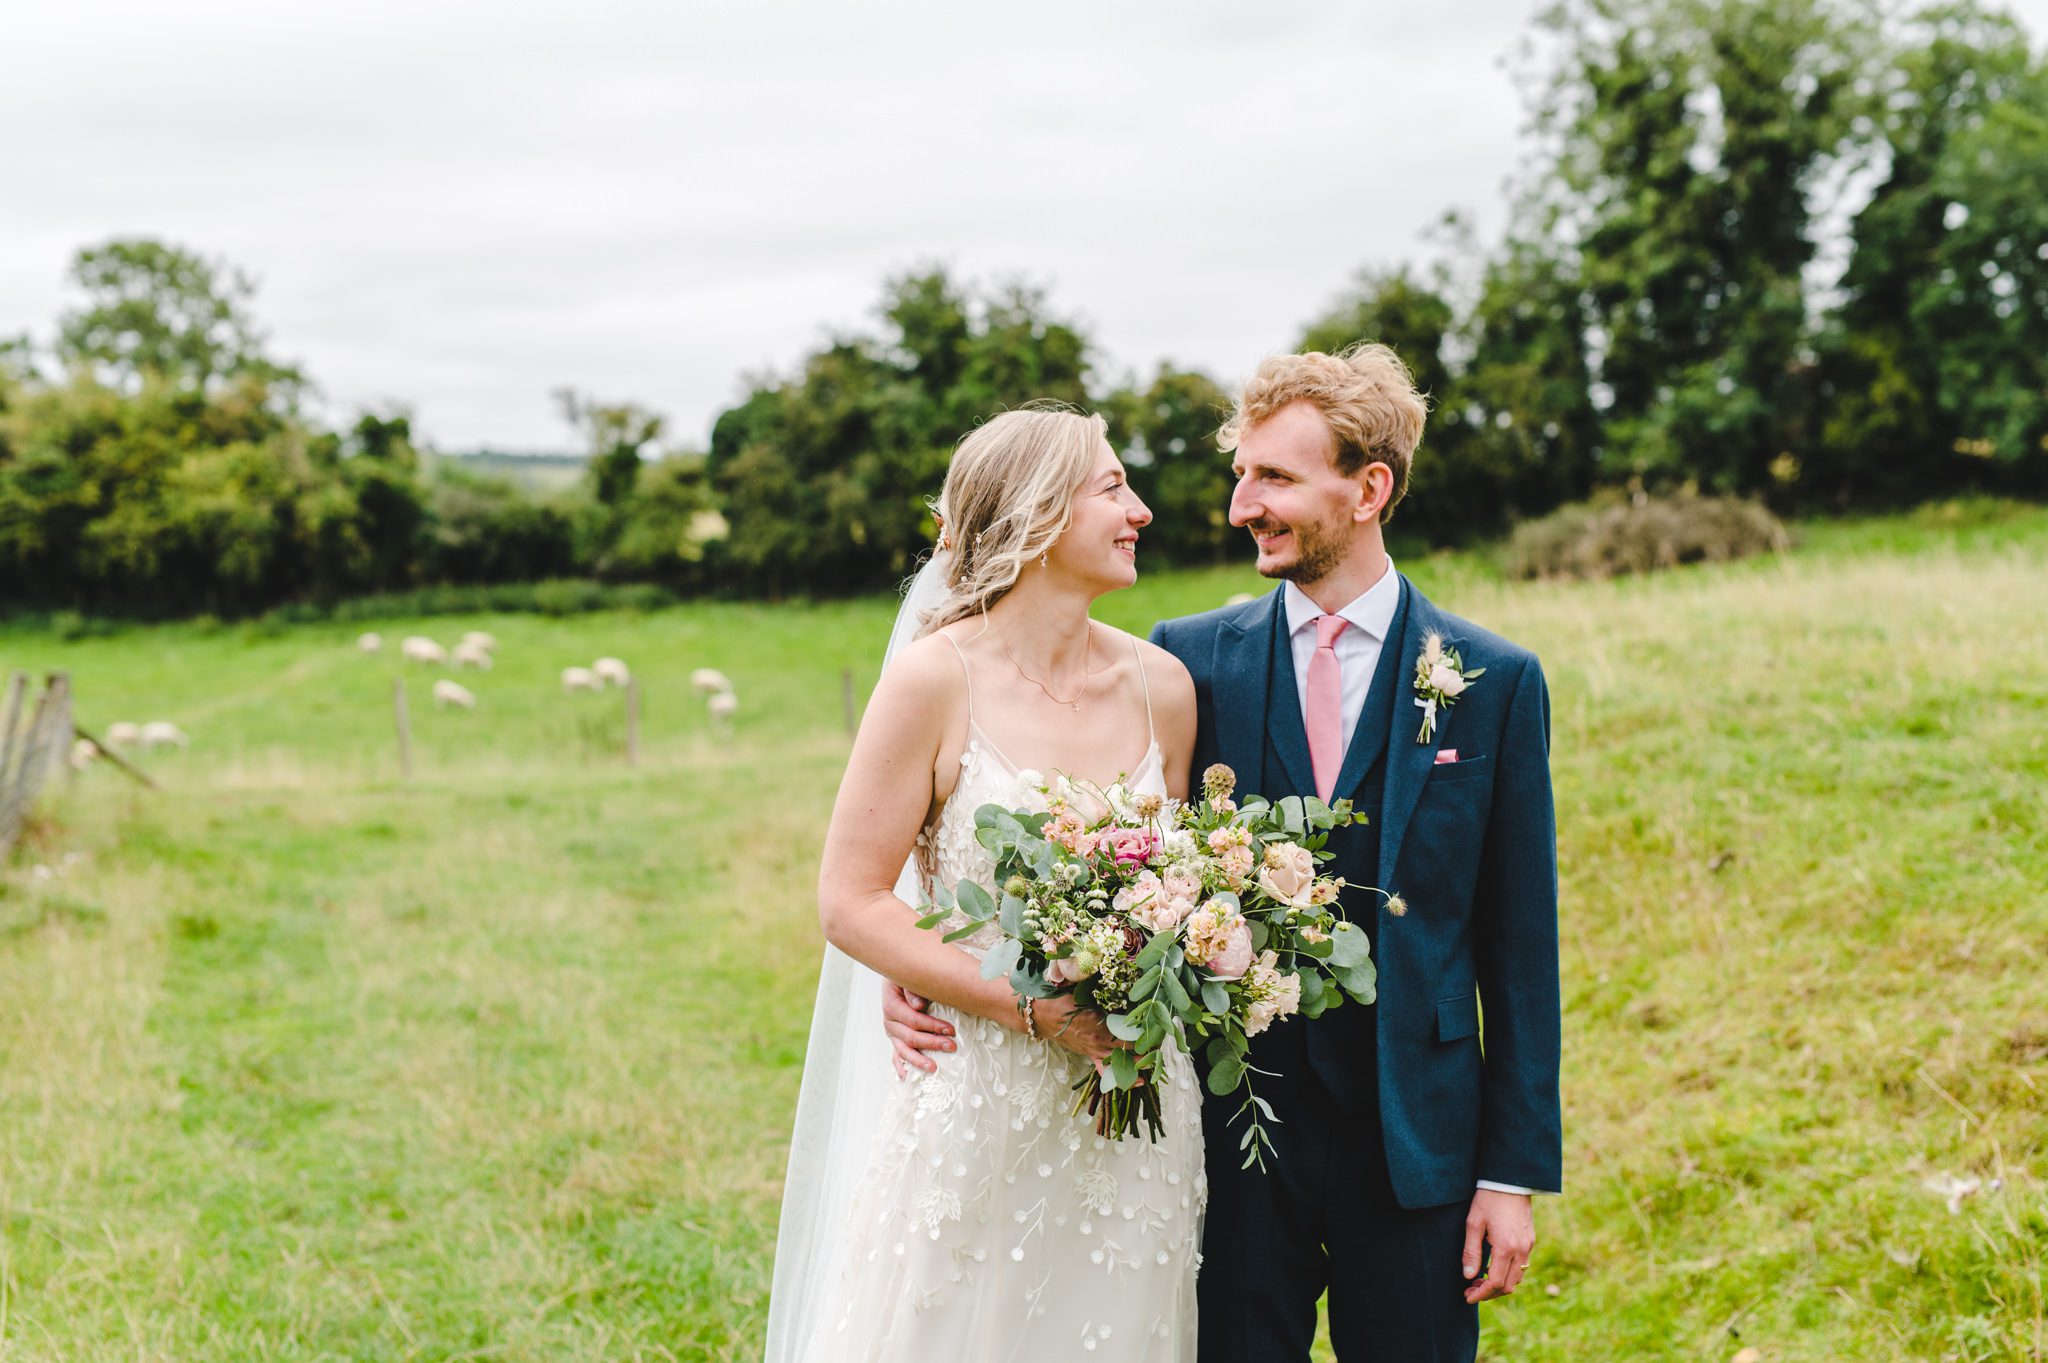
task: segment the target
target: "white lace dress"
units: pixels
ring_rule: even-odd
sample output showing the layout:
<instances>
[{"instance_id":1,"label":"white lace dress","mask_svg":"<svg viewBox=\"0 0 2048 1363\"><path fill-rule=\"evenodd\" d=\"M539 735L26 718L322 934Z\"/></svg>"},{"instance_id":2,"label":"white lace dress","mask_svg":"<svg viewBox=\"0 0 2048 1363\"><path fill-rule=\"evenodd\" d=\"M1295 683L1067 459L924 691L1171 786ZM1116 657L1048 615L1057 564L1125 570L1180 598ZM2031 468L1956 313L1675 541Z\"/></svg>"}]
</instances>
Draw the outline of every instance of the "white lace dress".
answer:
<instances>
[{"instance_id":1,"label":"white lace dress","mask_svg":"<svg viewBox=\"0 0 2048 1363\"><path fill-rule=\"evenodd\" d=\"M1196 1354L1196 1276L1206 1196L1198 1078L1187 1057L1174 1050L1166 1059L1162 1101L1165 1135L1109 1141L1094 1135L1090 1116L1071 1117L1074 1084L1089 1068L1081 1056L982 1019L934 1006L958 1030L955 1052L931 1052L938 1070L899 1082L887 1100L871 1165L849 1213L843 1267L807 1359L1046 1363L1090 1354L1138 1363L1191 1363ZM974 838L973 813L983 803L1022 804L1019 773L971 722L957 787L919 842L926 869L941 884L992 880L992 859ZM1132 788L1165 793L1156 740ZM995 939L993 927L955 944L979 957Z\"/></svg>"}]
</instances>

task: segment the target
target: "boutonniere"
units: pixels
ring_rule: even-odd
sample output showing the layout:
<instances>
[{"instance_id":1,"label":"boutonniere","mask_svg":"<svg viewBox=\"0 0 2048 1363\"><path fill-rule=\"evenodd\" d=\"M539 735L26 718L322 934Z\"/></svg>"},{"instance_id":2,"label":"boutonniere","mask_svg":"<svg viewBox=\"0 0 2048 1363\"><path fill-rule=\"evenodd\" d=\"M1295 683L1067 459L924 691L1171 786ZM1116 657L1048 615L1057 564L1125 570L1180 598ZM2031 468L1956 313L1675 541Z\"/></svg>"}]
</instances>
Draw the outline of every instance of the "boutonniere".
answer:
<instances>
[{"instance_id":1,"label":"boutonniere","mask_svg":"<svg viewBox=\"0 0 2048 1363\"><path fill-rule=\"evenodd\" d=\"M1448 708L1485 672L1484 668L1465 670L1459 653L1454 649L1445 649L1442 637L1433 631L1426 635L1423 649L1417 660L1413 688L1417 694L1413 703L1425 712L1417 740L1418 745L1432 741L1439 707Z\"/></svg>"}]
</instances>

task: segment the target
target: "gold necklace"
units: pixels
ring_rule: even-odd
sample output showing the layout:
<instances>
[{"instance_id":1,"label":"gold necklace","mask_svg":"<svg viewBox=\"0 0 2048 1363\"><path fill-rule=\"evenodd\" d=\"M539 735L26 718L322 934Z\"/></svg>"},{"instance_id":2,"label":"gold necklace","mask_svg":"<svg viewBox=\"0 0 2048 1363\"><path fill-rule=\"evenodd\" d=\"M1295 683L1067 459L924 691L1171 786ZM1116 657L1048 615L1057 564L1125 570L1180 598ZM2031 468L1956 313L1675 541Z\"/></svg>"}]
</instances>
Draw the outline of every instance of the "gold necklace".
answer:
<instances>
[{"instance_id":1,"label":"gold necklace","mask_svg":"<svg viewBox=\"0 0 2048 1363\"><path fill-rule=\"evenodd\" d=\"M1034 685L1051 700L1078 713L1081 707L1080 702L1086 690L1092 675L1088 665L1092 658L1092 628L1084 645L1084 670L1082 687L1071 700L1057 696L1042 682L1025 671L1016 659L1007 642L1006 633L998 627L998 635L1006 656L1020 676Z\"/></svg>"}]
</instances>

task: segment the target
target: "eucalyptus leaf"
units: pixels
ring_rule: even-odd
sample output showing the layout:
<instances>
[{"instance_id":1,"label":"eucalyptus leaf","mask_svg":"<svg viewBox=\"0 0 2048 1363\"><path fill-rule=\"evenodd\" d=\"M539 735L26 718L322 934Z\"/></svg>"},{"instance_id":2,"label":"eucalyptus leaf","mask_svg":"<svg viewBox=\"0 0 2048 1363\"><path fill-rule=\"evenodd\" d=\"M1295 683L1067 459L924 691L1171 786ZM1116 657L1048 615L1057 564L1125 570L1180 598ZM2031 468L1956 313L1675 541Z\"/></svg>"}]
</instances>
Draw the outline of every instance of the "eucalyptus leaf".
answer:
<instances>
[{"instance_id":1,"label":"eucalyptus leaf","mask_svg":"<svg viewBox=\"0 0 2048 1363\"><path fill-rule=\"evenodd\" d=\"M1372 1004L1376 997L1376 970L1372 962L1365 961L1353 966L1336 968L1332 973L1344 990L1361 1003Z\"/></svg>"},{"instance_id":2,"label":"eucalyptus leaf","mask_svg":"<svg viewBox=\"0 0 2048 1363\"><path fill-rule=\"evenodd\" d=\"M1010 969L1009 976L1013 992L1036 999L1053 998L1058 991L1038 972L1029 958L1020 955L1019 960Z\"/></svg>"},{"instance_id":3,"label":"eucalyptus leaf","mask_svg":"<svg viewBox=\"0 0 2048 1363\"><path fill-rule=\"evenodd\" d=\"M1115 1081L1115 1087L1121 1090L1127 1090L1135 1086L1138 1076L1138 1067L1133 1052L1123 1049L1112 1051L1109 1060L1109 1070Z\"/></svg>"},{"instance_id":4,"label":"eucalyptus leaf","mask_svg":"<svg viewBox=\"0 0 2048 1363\"><path fill-rule=\"evenodd\" d=\"M992 979L1008 974L1022 956L1022 944L1014 939L1004 939L991 948L982 961L981 974L984 979Z\"/></svg>"},{"instance_id":5,"label":"eucalyptus leaf","mask_svg":"<svg viewBox=\"0 0 2048 1363\"><path fill-rule=\"evenodd\" d=\"M1211 1094L1220 1097L1234 1092L1241 1084L1245 1071L1245 1062L1232 1054L1210 1068L1205 1086Z\"/></svg>"},{"instance_id":6,"label":"eucalyptus leaf","mask_svg":"<svg viewBox=\"0 0 2048 1363\"><path fill-rule=\"evenodd\" d=\"M1178 972L1170 969L1165 969L1162 964L1161 974L1167 1001L1176 1012L1185 1013L1192 1009L1192 1000Z\"/></svg>"},{"instance_id":7,"label":"eucalyptus leaf","mask_svg":"<svg viewBox=\"0 0 2048 1363\"><path fill-rule=\"evenodd\" d=\"M1354 967L1367 960L1369 953L1369 941L1365 932L1353 923L1346 921L1335 924L1331 931L1331 951L1328 957L1333 966L1340 968Z\"/></svg>"},{"instance_id":8,"label":"eucalyptus leaf","mask_svg":"<svg viewBox=\"0 0 2048 1363\"><path fill-rule=\"evenodd\" d=\"M995 916L996 908L993 898L982 886L971 880L961 882L958 892L959 908L976 922L986 922Z\"/></svg>"},{"instance_id":9,"label":"eucalyptus leaf","mask_svg":"<svg viewBox=\"0 0 2048 1363\"><path fill-rule=\"evenodd\" d=\"M1111 1034L1121 1040L1128 1042L1137 1042L1146 1030L1137 1014L1123 1014L1111 1013L1106 1016L1106 1025Z\"/></svg>"}]
</instances>

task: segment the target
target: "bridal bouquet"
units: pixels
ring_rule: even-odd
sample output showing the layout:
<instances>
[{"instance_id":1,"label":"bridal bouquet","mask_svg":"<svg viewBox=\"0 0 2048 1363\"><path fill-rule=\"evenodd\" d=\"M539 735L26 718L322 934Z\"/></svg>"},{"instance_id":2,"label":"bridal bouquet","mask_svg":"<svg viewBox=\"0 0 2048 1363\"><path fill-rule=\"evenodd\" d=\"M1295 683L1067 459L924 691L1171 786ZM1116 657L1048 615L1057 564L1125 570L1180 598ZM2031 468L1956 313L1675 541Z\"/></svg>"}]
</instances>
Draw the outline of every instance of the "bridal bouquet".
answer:
<instances>
[{"instance_id":1,"label":"bridal bouquet","mask_svg":"<svg viewBox=\"0 0 2048 1363\"><path fill-rule=\"evenodd\" d=\"M1170 1035L1184 1052L1205 1057L1208 1089L1219 1098L1246 1089L1245 1165L1263 1164L1271 1108L1251 1090L1248 1040L1291 1014L1313 1017L1351 997L1365 1004L1374 999L1376 977L1364 931L1339 916L1336 906L1343 881L1316 874L1329 830L1355 821L1348 800L1332 806L1304 798L1232 800L1236 776L1220 763L1205 772L1200 799L1187 805L1115 784L1103 789L1058 777L1037 784L1025 808L984 805L975 814L978 841L995 857L994 892L973 881L933 889L931 911L918 925L944 929L949 942L996 924L1001 936L982 960L984 978L1007 974L1017 993L1031 999L1070 993L1079 1005L1103 1011L1112 1034L1130 1045L1076 1084L1075 1114L1091 1112L1099 1135L1122 1139L1144 1124L1155 1139L1161 1132L1162 1049Z\"/></svg>"}]
</instances>

